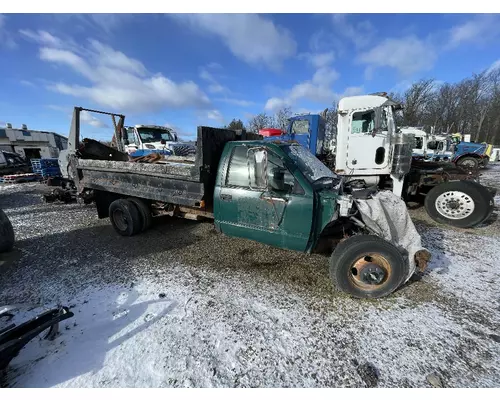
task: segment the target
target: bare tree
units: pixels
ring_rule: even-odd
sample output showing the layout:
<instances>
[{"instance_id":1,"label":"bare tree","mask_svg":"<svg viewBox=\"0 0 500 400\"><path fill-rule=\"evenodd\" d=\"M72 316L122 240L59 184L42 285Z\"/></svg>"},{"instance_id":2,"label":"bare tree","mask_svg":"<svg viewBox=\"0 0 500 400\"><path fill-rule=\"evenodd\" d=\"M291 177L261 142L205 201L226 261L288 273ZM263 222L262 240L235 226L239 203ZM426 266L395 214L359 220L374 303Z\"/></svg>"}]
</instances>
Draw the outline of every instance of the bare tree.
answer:
<instances>
[{"instance_id":1,"label":"bare tree","mask_svg":"<svg viewBox=\"0 0 500 400\"><path fill-rule=\"evenodd\" d=\"M273 127L279 129L286 130L288 126L288 121L289 119L292 115L292 111L291 107L286 107L277 111L274 116Z\"/></svg>"},{"instance_id":2,"label":"bare tree","mask_svg":"<svg viewBox=\"0 0 500 400\"><path fill-rule=\"evenodd\" d=\"M252 117L248 122L248 131L257 133L260 129L271 127L272 127L273 123L274 122L272 117L271 117L265 113L261 113Z\"/></svg>"}]
</instances>

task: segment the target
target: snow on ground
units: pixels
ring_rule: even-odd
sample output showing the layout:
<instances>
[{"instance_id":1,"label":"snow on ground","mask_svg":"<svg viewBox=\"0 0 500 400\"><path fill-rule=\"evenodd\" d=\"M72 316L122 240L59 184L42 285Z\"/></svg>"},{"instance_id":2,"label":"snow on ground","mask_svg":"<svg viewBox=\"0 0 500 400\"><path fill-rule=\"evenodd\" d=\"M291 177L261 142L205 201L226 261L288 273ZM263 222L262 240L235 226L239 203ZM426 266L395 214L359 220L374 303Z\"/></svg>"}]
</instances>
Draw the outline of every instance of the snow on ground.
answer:
<instances>
[{"instance_id":1,"label":"snow on ground","mask_svg":"<svg viewBox=\"0 0 500 400\"><path fill-rule=\"evenodd\" d=\"M417 228L434 257L426 273L389 297L381 300L358 300L334 291L328 277L327 258L322 255L303 255L217 234L210 224L162 217L149 232L126 239L115 234L107 220L99 220L92 205L45 204L39 199L39 184L0 186L0 205L11 219L17 234L16 248L0 265L0 303L27 303L26 311L15 316L18 323L60 303L71 307L74 317L61 323L60 335L53 342L36 339L30 342L12 362L4 378L4 385L16 387L305 387L397 387L428 387L427 374L436 373L447 387L499 387L500 381L500 300L498 295L499 271L496 256L500 243L498 221L474 230L456 230L415 219ZM492 183L499 187L498 167L494 165L486 171Z\"/></svg>"}]
</instances>

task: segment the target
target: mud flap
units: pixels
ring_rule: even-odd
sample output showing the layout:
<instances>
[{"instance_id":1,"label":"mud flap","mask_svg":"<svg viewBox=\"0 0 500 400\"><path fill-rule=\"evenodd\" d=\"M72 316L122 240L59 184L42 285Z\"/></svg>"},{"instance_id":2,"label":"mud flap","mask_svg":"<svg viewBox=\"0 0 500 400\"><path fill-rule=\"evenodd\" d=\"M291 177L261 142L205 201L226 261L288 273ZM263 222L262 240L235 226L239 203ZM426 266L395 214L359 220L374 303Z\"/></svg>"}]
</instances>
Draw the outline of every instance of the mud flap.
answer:
<instances>
[{"instance_id":1,"label":"mud flap","mask_svg":"<svg viewBox=\"0 0 500 400\"><path fill-rule=\"evenodd\" d=\"M409 266L409 273L404 282L407 282L410 277L418 270L422 273L427 267L427 265L431 258L431 253L421 245L421 238L414 225L408 212L405 202L391 191L381 191L371 196L369 199L354 199L363 221L369 230L398 247L403 255L408 260Z\"/></svg>"}]
</instances>

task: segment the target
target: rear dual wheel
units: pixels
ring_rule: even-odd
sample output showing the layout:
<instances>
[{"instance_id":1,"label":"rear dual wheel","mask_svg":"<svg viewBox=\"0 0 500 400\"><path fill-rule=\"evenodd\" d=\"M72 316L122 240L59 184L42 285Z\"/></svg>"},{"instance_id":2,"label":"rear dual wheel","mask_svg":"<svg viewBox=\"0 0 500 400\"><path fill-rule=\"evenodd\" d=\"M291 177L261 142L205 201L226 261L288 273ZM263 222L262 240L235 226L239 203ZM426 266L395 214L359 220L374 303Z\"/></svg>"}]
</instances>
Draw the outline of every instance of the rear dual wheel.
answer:
<instances>
[{"instance_id":1,"label":"rear dual wheel","mask_svg":"<svg viewBox=\"0 0 500 400\"><path fill-rule=\"evenodd\" d=\"M118 199L112 202L109 208L109 217L113 227L117 233L123 236L132 236L149 228L151 224L152 219L150 210L146 203L140 199L131 198L129 199Z\"/></svg>"}]
</instances>

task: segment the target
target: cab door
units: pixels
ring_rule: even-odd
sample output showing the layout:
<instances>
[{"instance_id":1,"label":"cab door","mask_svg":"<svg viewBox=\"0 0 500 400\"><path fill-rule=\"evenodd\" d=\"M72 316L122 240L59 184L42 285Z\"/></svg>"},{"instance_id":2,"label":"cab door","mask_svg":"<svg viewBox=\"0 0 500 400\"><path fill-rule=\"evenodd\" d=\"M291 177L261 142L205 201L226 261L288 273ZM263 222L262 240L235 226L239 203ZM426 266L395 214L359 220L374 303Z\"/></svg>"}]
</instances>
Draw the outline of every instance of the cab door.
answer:
<instances>
[{"instance_id":1,"label":"cab door","mask_svg":"<svg viewBox=\"0 0 500 400\"><path fill-rule=\"evenodd\" d=\"M367 110L355 110L350 113L350 124L348 136L346 164L347 168L355 170L379 170L388 168L390 156L390 138L388 134L387 113L387 109L382 110L380 121L380 129L376 130L375 121L375 110L369 109Z\"/></svg>"},{"instance_id":2,"label":"cab door","mask_svg":"<svg viewBox=\"0 0 500 400\"><path fill-rule=\"evenodd\" d=\"M284 165L283 161L275 154L262 147L250 147L243 145L238 145L233 148L226 175L222 180L220 187L215 190L215 204L214 211L216 223L224 234L253 240L278 247L302 251L306 249L311 230L313 217L313 195L310 190L308 193Z\"/></svg>"}]
</instances>

